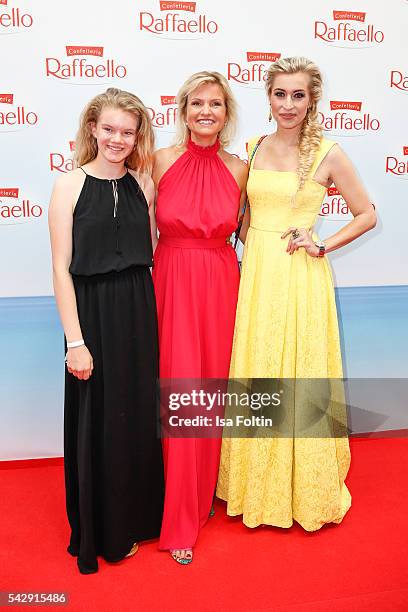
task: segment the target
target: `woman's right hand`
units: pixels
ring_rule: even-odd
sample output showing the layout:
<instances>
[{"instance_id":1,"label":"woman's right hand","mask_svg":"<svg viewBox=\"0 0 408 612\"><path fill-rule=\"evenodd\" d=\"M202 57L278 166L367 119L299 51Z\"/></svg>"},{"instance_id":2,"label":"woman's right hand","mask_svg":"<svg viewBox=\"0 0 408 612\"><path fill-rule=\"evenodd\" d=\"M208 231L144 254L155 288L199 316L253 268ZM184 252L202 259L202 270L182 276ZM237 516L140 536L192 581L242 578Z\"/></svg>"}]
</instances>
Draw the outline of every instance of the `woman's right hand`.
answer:
<instances>
[{"instance_id":1,"label":"woman's right hand","mask_svg":"<svg viewBox=\"0 0 408 612\"><path fill-rule=\"evenodd\" d=\"M83 346L68 349L66 357L66 363L69 374L70 373L80 380L88 380L92 374L93 368L93 361L92 356L88 349L84 344Z\"/></svg>"}]
</instances>

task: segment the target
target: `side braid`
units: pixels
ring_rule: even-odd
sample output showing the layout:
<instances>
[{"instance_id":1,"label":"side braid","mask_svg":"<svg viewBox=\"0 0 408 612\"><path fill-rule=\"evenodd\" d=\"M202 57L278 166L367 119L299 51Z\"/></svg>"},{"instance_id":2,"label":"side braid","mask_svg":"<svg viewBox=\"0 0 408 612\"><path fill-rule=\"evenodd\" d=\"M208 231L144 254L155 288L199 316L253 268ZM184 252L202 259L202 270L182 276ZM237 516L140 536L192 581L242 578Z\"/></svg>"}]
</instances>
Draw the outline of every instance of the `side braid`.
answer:
<instances>
[{"instance_id":1,"label":"side braid","mask_svg":"<svg viewBox=\"0 0 408 612\"><path fill-rule=\"evenodd\" d=\"M322 139L322 128L317 118L317 112L316 105L309 109L304 121L299 138L299 158L297 171L299 182L298 187L298 191L302 190L311 170L313 164Z\"/></svg>"}]
</instances>

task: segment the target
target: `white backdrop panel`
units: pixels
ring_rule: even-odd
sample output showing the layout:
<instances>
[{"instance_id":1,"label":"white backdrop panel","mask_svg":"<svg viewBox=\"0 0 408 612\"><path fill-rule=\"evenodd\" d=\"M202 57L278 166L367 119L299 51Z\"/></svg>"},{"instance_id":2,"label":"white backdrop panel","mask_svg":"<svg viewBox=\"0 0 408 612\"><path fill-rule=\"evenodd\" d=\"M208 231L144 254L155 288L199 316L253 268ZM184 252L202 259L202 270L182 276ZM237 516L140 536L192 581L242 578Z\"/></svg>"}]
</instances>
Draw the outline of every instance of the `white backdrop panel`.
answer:
<instances>
[{"instance_id":1,"label":"white backdrop panel","mask_svg":"<svg viewBox=\"0 0 408 612\"><path fill-rule=\"evenodd\" d=\"M2 0L0 7L0 47L2 62L0 85L0 132L2 157L0 183L0 254L2 265L0 296L34 296L52 294L51 273L46 214L53 181L59 172L69 170L79 113L90 98L111 84L137 93L151 110L158 146L165 146L173 140L176 108L171 98L188 75L200 69L218 70L228 77L240 107L240 127L230 151L245 158L245 143L251 136L272 131L273 125L267 123L268 107L262 80L271 54L308 56L319 64L325 77L325 96L320 108L327 136L339 142L355 164L379 212L379 224L373 232L331 256L338 286L391 285L408 284L406 253L408 154L407 114L408 66L405 35L408 23L408 1L395 0L384 10L382 3L359 2L345 8L340 2L318 0L306 4L297 0L290 8L259 0L244 4L206 0L196 2L124 1L115 4L94 0L66 3ZM335 231L350 219L346 206L337 193L326 197L317 229L323 239Z\"/></svg>"}]
</instances>

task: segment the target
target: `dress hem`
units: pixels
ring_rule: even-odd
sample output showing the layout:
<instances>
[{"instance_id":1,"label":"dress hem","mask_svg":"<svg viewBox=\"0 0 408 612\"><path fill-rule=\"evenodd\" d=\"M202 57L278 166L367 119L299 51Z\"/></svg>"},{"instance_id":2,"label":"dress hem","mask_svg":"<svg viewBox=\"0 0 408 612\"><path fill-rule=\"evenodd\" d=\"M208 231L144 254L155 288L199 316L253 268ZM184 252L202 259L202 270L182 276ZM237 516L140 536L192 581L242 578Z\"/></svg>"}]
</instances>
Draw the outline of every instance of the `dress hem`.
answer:
<instances>
[{"instance_id":1,"label":"dress hem","mask_svg":"<svg viewBox=\"0 0 408 612\"><path fill-rule=\"evenodd\" d=\"M343 508L340 516L327 521L322 522L319 526L307 526L294 516L292 518L292 522L279 521L272 518L267 518L257 519L252 521L245 517L244 511L240 510L232 510L227 507L226 514L231 517L242 516L242 521L245 526L251 529L254 529L261 526L267 526L288 529L292 527L295 522L303 529L307 532L314 532L319 530L326 525L335 524L340 524L351 507L351 500L347 507ZM218 498L228 503L228 500L221 496L217 495Z\"/></svg>"}]
</instances>

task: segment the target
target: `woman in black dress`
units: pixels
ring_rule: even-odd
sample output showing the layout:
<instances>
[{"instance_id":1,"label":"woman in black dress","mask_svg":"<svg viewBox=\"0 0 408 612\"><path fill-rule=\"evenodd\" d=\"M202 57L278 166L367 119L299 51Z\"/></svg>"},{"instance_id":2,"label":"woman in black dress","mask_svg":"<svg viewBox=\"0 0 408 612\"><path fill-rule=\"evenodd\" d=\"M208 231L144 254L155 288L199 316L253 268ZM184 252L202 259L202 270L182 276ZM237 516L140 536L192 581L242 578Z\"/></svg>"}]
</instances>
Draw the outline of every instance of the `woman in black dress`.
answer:
<instances>
[{"instance_id":1,"label":"woman in black dress","mask_svg":"<svg viewBox=\"0 0 408 612\"><path fill-rule=\"evenodd\" d=\"M157 537L160 531L163 497L163 474L161 448L157 427L156 404L156 381L158 374L157 326L154 292L149 268L152 264L152 239L155 235L153 204L154 188L150 176L153 136L150 120L143 103L133 94L111 88L96 97L84 108L76 141L77 169L58 178L53 191L49 212L55 295L66 339L64 451L67 513L71 529L71 537L68 551L77 558L79 570L83 573L92 573L98 570L97 555L112 563L135 553L139 541Z\"/></svg>"}]
</instances>

